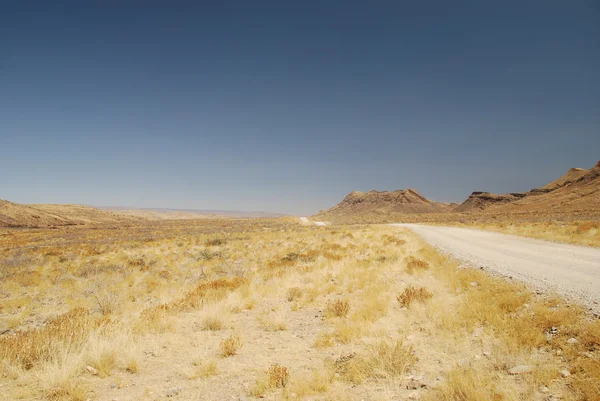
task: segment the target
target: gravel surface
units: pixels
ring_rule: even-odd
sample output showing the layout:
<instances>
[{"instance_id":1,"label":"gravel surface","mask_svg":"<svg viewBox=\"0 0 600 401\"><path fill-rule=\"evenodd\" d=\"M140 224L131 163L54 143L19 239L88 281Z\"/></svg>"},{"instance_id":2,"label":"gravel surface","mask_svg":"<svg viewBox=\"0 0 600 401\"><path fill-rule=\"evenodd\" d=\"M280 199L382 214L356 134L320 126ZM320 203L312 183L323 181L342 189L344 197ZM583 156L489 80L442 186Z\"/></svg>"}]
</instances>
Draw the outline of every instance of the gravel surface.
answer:
<instances>
[{"instance_id":1,"label":"gravel surface","mask_svg":"<svg viewBox=\"0 0 600 401\"><path fill-rule=\"evenodd\" d=\"M588 307L594 314L600 314L600 249L596 248L545 241L481 230L451 227L433 226L414 224L393 224L391 225L409 228L435 247L446 253L475 267L484 267L505 276L521 280L539 290L556 292Z\"/></svg>"}]
</instances>

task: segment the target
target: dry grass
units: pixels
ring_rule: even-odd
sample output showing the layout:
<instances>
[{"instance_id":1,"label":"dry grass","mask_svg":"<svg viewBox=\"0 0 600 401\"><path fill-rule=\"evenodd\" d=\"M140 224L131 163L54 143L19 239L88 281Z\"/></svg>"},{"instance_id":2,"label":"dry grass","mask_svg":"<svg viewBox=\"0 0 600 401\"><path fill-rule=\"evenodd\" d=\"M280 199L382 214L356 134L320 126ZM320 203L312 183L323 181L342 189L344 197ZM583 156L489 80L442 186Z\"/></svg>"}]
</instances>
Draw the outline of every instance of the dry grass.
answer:
<instances>
[{"instance_id":1,"label":"dry grass","mask_svg":"<svg viewBox=\"0 0 600 401\"><path fill-rule=\"evenodd\" d=\"M288 290L287 296L286 298L288 302L291 302L300 299L302 296L302 290L298 287L293 287Z\"/></svg>"},{"instance_id":2,"label":"dry grass","mask_svg":"<svg viewBox=\"0 0 600 401\"><path fill-rule=\"evenodd\" d=\"M220 352L220 356L224 358L234 356L242 345L240 337L236 335L232 335L227 338L221 341L219 346Z\"/></svg>"},{"instance_id":3,"label":"dry grass","mask_svg":"<svg viewBox=\"0 0 600 401\"><path fill-rule=\"evenodd\" d=\"M322 227L301 226L290 220L224 220L214 221L161 222L138 227L61 230L15 231L0 237L0 329L10 331L0 335L0 399L101 400L111 384L109 399L163 399L168 388L183 388L177 399L211 399L261 396L271 399L382 399L502 400L545 399L539 388L546 385L554 395L568 401L597 399L600 376L600 323L564 300L537 296L521 285L486 275L484 271L464 269L433 251L407 230L384 226ZM506 370L518 364L532 364L536 369L527 376L510 376ZM580 226L583 233L596 229L592 224ZM421 379L427 386L410 384ZM560 376L564 368L572 375Z\"/></svg>"},{"instance_id":4,"label":"dry grass","mask_svg":"<svg viewBox=\"0 0 600 401\"><path fill-rule=\"evenodd\" d=\"M346 380L356 384L360 384L369 379L391 379L400 377L406 373L408 369L417 360L412 354L412 350L404 345L400 340L392 341L387 341L381 340L369 346L367 355L354 356L353 354L336 360L335 364L335 368L338 374Z\"/></svg>"},{"instance_id":5,"label":"dry grass","mask_svg":"<svg viewBox=\"0 0 600 401\"><path fill-rule=\"evenodd\" d=\"M202 324L202 330L217 331L225 329L225 324L224 320L221 316L216 313L211 313L204 317L201 324Z\"/></svg>"},{"instance_id":6,"label":"dry grass","mask_svg":"<svg viewBox=\"0 0 600 401\"><path fill-rule=\"evenodd\" d=\"M343 318L347 316L350 310L350 306L347 300L343 300L338 299L334 301L328 301L324 310L324 315L327 317L339 317Z\"/></svg>"},{"instance_id":7,"label":"dry grass","mask_svg":"<svg viewBox=\"0 0 600 401\"><path fill-rule=\"evenodd\" d=\"M600 223L598 220L588 221L562 221L558 220L533 222L515 222L511 220L502 220L504 221L469 222L451 223L456 226L481 229L522 236L552 241L599 247L600 247Z\"/></svg>"},{"instance_id":8,"label":"dry grass","mask_svg":"<svg viewBox=\"0 0 600 401\"><path fill-rule=\"evenodd\" d=\"M421 272L426 270L430 268L429 264L425 261L412 257L410 257L407 262L407 270L409 274L413 274L417 272Z\"/></svg>"},{"instance_id":9,"label":"dry grass","mask_svg":"<svg viewBox=\"0 0 600 401\"><path fill-rule=\"evenodd\" d=\"M51 362L66 350L75 351L83 345L92 330L107 322L106 320L94 320L84 308L76 308L53 319L47 325L38 329L18 331L13 335L0 337L0 358L9 363L18 365L27 370L40 363Z\"/></svg>"},{"instance_id":10,"label":"dry grass","mask_svg":"<svg viewBox=\"0 0 600 401\"><path fill-rule=\"evenodd\" d=\"M402 306L409 307L414 302L423 302L432 298L433 294L422 287L416 287L410 284L402 293L397 295L397 299Z\"/></svg>"},{"instance_id":11,"label":"dry grass","mask_svg":"<svg viewBox=\"0 0 600 401\"><path fill-rule=\"evenodd\" d=\"M269 379L270 386L274 388L282 388L286 387L289 379L289 375L288 368L279 364L275 364L270 367L268 371Z\"/></svg>"}]
</instances>

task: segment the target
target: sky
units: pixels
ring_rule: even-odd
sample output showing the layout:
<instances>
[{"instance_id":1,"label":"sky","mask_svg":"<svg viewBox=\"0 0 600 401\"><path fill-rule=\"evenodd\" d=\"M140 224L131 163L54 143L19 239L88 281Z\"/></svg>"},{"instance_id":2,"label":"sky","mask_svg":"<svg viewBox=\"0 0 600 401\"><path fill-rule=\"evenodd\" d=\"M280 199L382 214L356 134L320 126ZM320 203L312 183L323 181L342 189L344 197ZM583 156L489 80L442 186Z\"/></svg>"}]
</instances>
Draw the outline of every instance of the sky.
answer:
<instances>
[{"instance_id":1,"label":"sky","mask_svg":"<svg viewBox=\"0 0 600 401\"><path fill-rule=\"evenodd\" d=\"M592 167L600 158L600 4L599 0L529 1L288 1L56 1L0 0L0 198L22 203L77 203L91 205L233 210L259 210L307 216L332 206L353 190L393 190L413 187L432 200L461 202L475 189L499 193L523 191L544 185L573 167Z\"/></svg>"}]
</instances>

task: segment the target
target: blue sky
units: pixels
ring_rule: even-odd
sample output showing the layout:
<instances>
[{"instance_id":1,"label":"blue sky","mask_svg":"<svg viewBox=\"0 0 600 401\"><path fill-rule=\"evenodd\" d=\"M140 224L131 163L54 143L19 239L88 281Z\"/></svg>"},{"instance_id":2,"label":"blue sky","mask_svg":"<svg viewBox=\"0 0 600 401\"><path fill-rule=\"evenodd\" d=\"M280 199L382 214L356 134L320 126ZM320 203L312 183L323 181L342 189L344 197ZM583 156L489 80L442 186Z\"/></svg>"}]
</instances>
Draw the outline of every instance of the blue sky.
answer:
<instances>
[{"instance_id":1,"label":"blue sky","mask_svg":"<svg viewBox=\"0 0 600 401\"><path fill-rule=\"evenodd\" d=\"M1 1L0 5L0 198L25 203L73 203L197 209L263 210L306 215L331 206L352 190L415 188L430 199L461 202L474 190L513 192L539 187L574 166L591 167L600 157L600 4L596 1L435 1L413 2L383 1L223 2L185 1Z\"/></svg>"}]
</instances>

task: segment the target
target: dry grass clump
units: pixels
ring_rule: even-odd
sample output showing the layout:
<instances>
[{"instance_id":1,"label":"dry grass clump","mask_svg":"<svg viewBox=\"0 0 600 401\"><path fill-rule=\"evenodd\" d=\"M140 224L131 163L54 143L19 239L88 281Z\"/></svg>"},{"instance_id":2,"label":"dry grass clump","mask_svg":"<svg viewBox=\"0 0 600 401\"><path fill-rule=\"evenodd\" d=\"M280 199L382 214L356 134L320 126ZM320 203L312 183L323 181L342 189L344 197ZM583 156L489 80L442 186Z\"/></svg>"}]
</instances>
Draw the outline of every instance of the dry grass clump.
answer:
<instances>
[{"instance_id":1,"label":"dry grass clump","mask_svg":"<svg viewBox=\"0 0 600 401\"><path fill-rule=\"evenodd\" d=\"M146 266L147 265L146 260L142 255L141 257L139 257L133 258L128 260L127 263L129 266L134 267L142 268Z\"/></svg>"},{"instance_id":2,"label":"dry grass clump","mask_svg":"<svg viewBox=\"0 0 600 401\"><path fill-rule=\"evenodd\" d=\"M118 308L119 304L119 297L116 293L108 291L103 291L92 294L96 302L97 309L103 316L107 316L112 314L116 312Z\"/></svg>"},{"instance_id":3,"label":"dry grass clump","mask_svg":"<svg viewBox=\"0 0 600 401\"><path fill-rule=\"evenodd\" d=\"M225 244L227 242L223 239L219 238L213 238L215 239L210 239L205 242L205 245L209 247L216 246L220 246Z\"/></svg>"},{"instance_id":4,"label":"dry grass clump","mask_svg":"<svg viewBox=\"0 0 600 401\"><path fill-rule=\"evenodd\" d=\"M284 256L268 262L267 265L268 268L273 269L287 268L295 266L298 262L306 263L310 263L315 261L321 255L323 255L323 252L316 250L310 250L302 253L294 252L289 252Z\"/></svg>"},{"instance_id":5,"label":"dry grass clump","mask_svg":"<svg viewBox=\"0 0 600 401\"><path fill-rule=\"evenodd\" d=\"M230 335L229 337L221 341L219 346L220 350L220 356L224 358L232 356L236 354L239 349L242 345L240 337L236 335Z\"/></svg>"},{"instance_id":6,"label":"dry grass clump","mask_svg":"<svg viewBox=\"0 0 600 401\"><path fill-rule=\"evenodd\" d=\"M151 308L145 309L140 315L140 322L137 327L142 330L147 327L160 327L165 316L170 312L178 312L193 309L198 309L209 302L215 302L224 298L227 293L240 287L247 281L239 276L232 279L220 279L203 282L194 289L188 292L182 297L165 304L161 304Z\"/></svg>"},{"instance_id":7,"label":"dry grass clump","mask_svg":"<svg viewBox=\"0 0 600 401\"><path fill-rule=\"evenodd\" d=\"M289 372L287 367L277 364L272 364L263 376L259 377L255 385L251 388L249 392L252 397L264 398L265 393L277 388L286 388L289 378Z\"/></svg>"},{"instance_id":8,"label":"dry grass clump","mask_svg":"<svg viewBox=\"0 0 600 401\"><path fill-rule=\"evenodd\" d=\"M181 311L191 309L198 309L206 303L209 302L213 302L224 298L227 293L238 288L247 282L243 277L236 277L231 279L218 279L201 283L194 289L190 291L181 298L174 301L168 304L168 309L177 311Z\"/></svg>"},{"instance_id":9,"label":"dry grass clump","mask_svg":"<svg viewBox=\"0 0 600 401\"><path fill-rule=\"evenodd\" d=\"M508 397L503 390L500 381L494 378L491 374L471 368L459 368L451 372L447 375L443 385L432 392L426 395L425 400L430 401L470 401L493 400L510 400L514 398Z\"/></svg>"},{"instance_id":10,"label":"dry grass clump","mask_svg":"<svg viewBox=\"0 0 600 401\"><path fill-rule=\"evenodd\" d=\"M364 325L374 322L383 317L388 313L390 302L389 296L385 292L383 287L378 285L374 285L364 293L362 297L362 304L356 307L350 318L356 323Z\"/></svg>"},{"instance_id":11,"label":"dry grass clump","mask_svg":"<svg viewBox=\"0 0 600 401\"><path fill-rule=\"evenodd\" d=\"M24 331L17 331L14 335L0 336L0 358L12 364L18 365L25 369L30 369L37 364L54 360L61 353L78 349L86 340L92 330L107 322L105 319L93 319L84 308L76 308L51 320L47 325L42 328Z\"/></svg>"},{"instance_id":12,"label":"dry grass clump","mask_svg":"<svg viewBox=\"0 0 600 401\"><path fill-rule=\"evenodd\" d=\"M88 401L88 390L79 381L75 381L69 378L52 384L43 390L44 395L46 400L51 401Z\"/></svg>"},{"instance_id":13,"label":"dry grass clump","mask_svg":"<svg viewBox=\"0 0 600 401\"><path fill-rule=\"evenodd\" d=\"M408 258L407 265L407 270L409 274L413 274L416 272L428 270L430 267L428 263L427 262L420 259L415 258L411 256L411 257Z\"/></svg>"},{"instance_id":14,"label":"dry grass clump","mask_svg":"<svg viewBox=\"0 0 600 401\"><path fill-rule=\"evenodd\" d=\"M364 335L368 330L368 324L358 323L356 321L342 320L334 326L333 330L324 331L319 334L314 343L315 348L326 348L331 347L337 344L349 344L354 340Z\"/></svg>"},{"instance_id":15,"label":"dry grass clump","mask_svg":"<svg viewBox=\"0 0 600 401\"><path fill-rule=\"evenodd\" d=\"M186 375L187 379L191 380L199 378L205 378L215 376L218 374L218 370L216 362L212 360L207 360L209 361L195 362L193 363L194 369L193 371Z\"/></svg>"},{"instance_id":16,"label":"dry grass clump","mask_svg":"<svg viewBox=\"0 0 600 401\"><path fill-rule=\"evenodd\" d=\"M275 388L282 388L286 387L289 379L289 375L288 368L284 366L278 364L274 364L269 368L268 372L270 385Z\"/></svg>"},{"instance_id":17,"label":"dry grass clump","mask_svg":"<svg viewBox=\"0 0 600 401\"><path fill-rule=\"evenodd\" d=\"M301 298L302 296L302 289L298 287L291 287L293 288L289 288L287 294L286 298L288 302L291 302Z\"/></svg>"},{"instance_id":18,"label":"dry grass clump","mask_svg":"<svg viewBox=\"0 0 600 401\"><path fill-rule=\"evenodd\" d=\"M385 244L402 245L406 244L406 241L404 240L388 234L384 234L382 237L383 240Z\"/></svg>"},{"instance_id":19,"label":"dry grass clump","mask_svg":"<svg viewBox=\"0 0 600 401\"><path fill-rule=\"evenodd\" d=\"M404 346L401 340L391 341L381 340L369 346L368 351L365 355L359 355L351 354L343 356L334 363L337 372L343 379L359 385L368 379L385 379L396 378L404 375L407 371L416 361L411 348Z\"/></svg>"},{"instance_id":20,"label":"dry grass clump","mask_svg":"<svg viewBox=\"0 0 600 401\"><path fill-rule=\"evenodd\" d=\"M203 318L201 326L202 330L215 331L223 330L225 328L225 324L222 318L216 314L209 314Z\"/></svg>"},{"instance_id":21,"label":"dry grass clump","mask_svg":"<svg viewBox=\"0 0 600 401\"><path fill-rule=\"evenodd\" d=\"M291 398L298 398L302 399L309 396L316 395L328 392L332 383L335 378L335 372L327 367L323 367L318 369L314 369L310 374L295 378L290 380L290 382L286 387L287 393L291 395Z\"/></svg>"},{"instance_id":22,"label":"dry grass clump","mask_svg":"<svg viewBox=\"0 0 600 401\"><path fill-rule=\"evenodd\" d=\"M416 287L410 284L402 293L397 295L397 299L399 303L403 306L408 307L414 302L423 302L432 298L433 294L426 289L422 287Z\"/></svg>"},{"instance_id":23,"label":"dry grass clump","mask_svg":"<svg viewBox=\"0 0 600 401\"><path fill-rule=\"evenodd\" d=\"M324 315L327 317L339 317L343 318L347 316L350 310L350 306L347 300L343 300L338 299L334 301L328 301L324 310Z\"/></svg>"}]
</instances>

